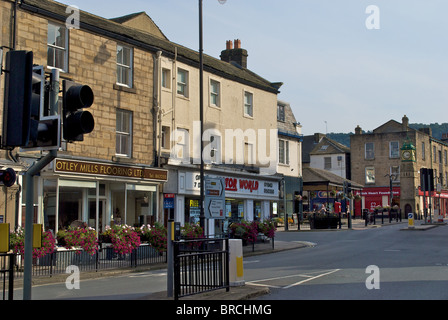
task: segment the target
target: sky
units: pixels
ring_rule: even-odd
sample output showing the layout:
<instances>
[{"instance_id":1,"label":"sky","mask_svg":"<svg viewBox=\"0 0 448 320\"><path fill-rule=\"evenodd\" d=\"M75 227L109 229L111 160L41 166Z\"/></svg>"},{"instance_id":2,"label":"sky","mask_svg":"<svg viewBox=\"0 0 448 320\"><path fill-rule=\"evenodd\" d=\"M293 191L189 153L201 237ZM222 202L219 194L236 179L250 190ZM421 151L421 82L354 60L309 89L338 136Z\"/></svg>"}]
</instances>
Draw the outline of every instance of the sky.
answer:
<instances>
[{"instance_id":1,"label":"sky","mask_svg":"<svg viewBox=\"0 0 448 320\"><path fill-rule=\"evenodd\" d=\"M400 122L405 114L411 123L439 123L448 122L448 24L446 17L448 10L448 0L367 0L203 0L203 52L218 59L228 40L240 39L243 48L248 51L248 69L271 82L283 82L278 99L290 103L297 121L302 124L302 134L341 132L346 133L353 132L358 125L364 130L372 130L392 119ZM68 5L75 5L83 10L105 18L112 18L137 12L144 11L151 17L169 40L197 51L199 47L199 1L189 0L75 0L60 1Z\"/></svg>"}]
</instances>

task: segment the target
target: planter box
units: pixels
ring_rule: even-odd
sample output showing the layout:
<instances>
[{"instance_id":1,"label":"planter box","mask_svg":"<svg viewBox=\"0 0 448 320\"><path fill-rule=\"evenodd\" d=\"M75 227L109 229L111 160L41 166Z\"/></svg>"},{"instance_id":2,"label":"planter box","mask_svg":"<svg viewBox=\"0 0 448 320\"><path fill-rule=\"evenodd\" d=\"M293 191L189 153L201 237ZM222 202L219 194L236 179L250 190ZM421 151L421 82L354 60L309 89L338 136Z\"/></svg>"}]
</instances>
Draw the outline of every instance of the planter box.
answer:
<instances>
[{"instance_id":1,"label":"planter box","mask_svg":"<svg viewBox=\"0 0 448 320\"><path fill-rule=\"evenodd\" d=\"M334 229L338 228L339 222L339 218L335 217L331 217L327 218L322 218L310 219L310 228L313 229L327 229L329 228Z\"/></svg>"}]
</instances>

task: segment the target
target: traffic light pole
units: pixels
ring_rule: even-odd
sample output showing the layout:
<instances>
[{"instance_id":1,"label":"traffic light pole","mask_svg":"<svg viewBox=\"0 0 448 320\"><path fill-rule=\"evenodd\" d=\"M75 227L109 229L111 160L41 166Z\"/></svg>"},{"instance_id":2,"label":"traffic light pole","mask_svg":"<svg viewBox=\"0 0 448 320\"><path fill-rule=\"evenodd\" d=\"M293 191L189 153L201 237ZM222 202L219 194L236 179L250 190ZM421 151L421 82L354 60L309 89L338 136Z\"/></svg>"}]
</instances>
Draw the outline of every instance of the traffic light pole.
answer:
<instances>
[{"instance_id":1,"label":"traffic light pole","mask_svg":"<svg viewBox=\"0 0 448 320\"><path fill-rule=\"evenodd\" d=\"M24 269L23 292L23 300L31 300L31 287L33 248L33 233L34 193L34 184L33 177L37 174L48 164L57 157L57 150L50 150L48 154L32 165L27 171L25 176L26 178L26 208L25 223L24 258Z\"/></svg>"}]
</instances>

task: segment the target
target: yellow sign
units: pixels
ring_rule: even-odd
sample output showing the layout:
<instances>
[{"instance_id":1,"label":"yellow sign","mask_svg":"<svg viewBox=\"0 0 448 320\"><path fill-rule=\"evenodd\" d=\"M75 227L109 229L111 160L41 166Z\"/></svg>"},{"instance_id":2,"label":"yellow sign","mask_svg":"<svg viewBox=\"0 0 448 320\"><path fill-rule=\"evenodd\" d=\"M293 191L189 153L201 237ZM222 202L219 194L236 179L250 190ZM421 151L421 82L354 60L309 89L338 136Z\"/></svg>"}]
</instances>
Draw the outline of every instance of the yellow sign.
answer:
<instances>
[{"instance_id":1,"label":"yellow sign","mask_svg":"<svg viewBox=\"0 0 448 320\"><path fill-rule=\"evenodd\" d=\"M10 228L9 223L1 223L0 226L0 253L5 253L9 251L10 242L10 238L9 229Z\"/></svg>"},{"instance_id":2,"label":"yellow sign","mask_svg":"<svg viewBox=\"0 0 448 320\"><path fill-rule=\"evenodd\" d=\"M33 248L41 248L42 246L43 224L33 224Z\"/></svg>"}]
</instances>

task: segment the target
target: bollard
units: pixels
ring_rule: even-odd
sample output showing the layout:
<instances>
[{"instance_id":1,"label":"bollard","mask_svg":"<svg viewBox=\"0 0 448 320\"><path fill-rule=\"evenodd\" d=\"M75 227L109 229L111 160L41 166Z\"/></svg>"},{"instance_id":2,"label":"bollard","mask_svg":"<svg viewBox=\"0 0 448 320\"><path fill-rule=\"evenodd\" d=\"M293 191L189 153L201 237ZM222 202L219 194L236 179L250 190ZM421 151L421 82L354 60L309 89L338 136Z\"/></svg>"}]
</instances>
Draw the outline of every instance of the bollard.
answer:
<instances>
[{"instance_id":1,"label":"bollard","mask_svg":"<svg viewBox=\"0 0 448 320\"><path fill-rule=\"evenodd\" d=\"M242 240L240 239L229 239L229 282L230 286L241 286L245 284L244 277L243 261L243 257Z\"/></svg>"}]
</instances>

